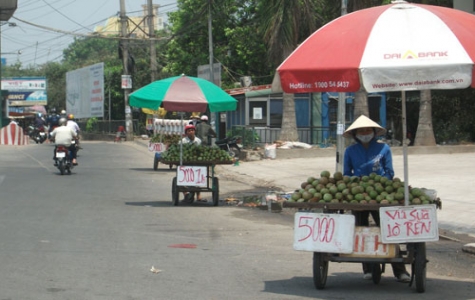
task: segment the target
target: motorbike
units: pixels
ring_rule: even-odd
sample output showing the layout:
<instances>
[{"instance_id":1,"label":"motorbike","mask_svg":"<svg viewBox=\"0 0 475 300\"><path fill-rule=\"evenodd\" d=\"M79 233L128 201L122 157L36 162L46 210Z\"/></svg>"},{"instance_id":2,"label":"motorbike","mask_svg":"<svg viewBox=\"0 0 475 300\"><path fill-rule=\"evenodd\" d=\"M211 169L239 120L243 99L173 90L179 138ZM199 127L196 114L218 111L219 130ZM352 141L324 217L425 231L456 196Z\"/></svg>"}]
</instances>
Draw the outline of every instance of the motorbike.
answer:
<instances>
[{"instance_id":1,"label":"motorbike","mask_svg":"<svg viewBox=\"0 0 475 300\"><path fill-rule=\"evenodd\" d=\"M39 127L33 126L35 125L30 125L28 128L28 134L30 138L34 140L38 145L38 143L42 144L47 138L47 135L43 126Z\"/></svg>"},{"instance_id":2,"label":"motorbike","mask_svg":"<svg viewBox=\"0 0 475 300\"><path fill-rule=\"evenodd\" d=\"M240 153L242 149L242 145L240 144L241 140L241 136L235 136L233 137L227 137L223 139L219 140L216 140L215 143L220 149L227 151L230 156L233 157L239 157Z\"/></svg>"},{"instance_id":3,"label":"motorbike","mask_svg":"<svg viewBox=\"0 0 475 300\"><path fill-rule=\"evenodd\" d=\"M64 175L66 171L69 175L71 172L74 167L74 166L72 162L72 156L69 150L69 148L63 145L57 145L56 151L55 153L55 157L57 161L57 167L60 171L61 175Z\"/></svg>"}]
</instances>

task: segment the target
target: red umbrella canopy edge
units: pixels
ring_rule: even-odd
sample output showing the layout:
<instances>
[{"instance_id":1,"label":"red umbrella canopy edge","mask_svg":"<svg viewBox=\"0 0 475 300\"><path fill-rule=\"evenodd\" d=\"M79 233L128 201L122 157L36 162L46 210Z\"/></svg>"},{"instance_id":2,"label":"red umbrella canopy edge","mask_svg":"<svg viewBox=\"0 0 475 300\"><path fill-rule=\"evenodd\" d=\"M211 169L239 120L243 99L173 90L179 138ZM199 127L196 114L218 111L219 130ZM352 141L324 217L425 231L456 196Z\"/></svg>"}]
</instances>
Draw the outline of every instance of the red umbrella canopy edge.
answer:
<instances>
[{"instance_id":1,"label":"red umbrella canopy edge","mask_svg":"<svg viewBox=\"0 0 475 300\"><path fill-rule=\"evenodd\" d=\"M399 0L398 3L360 10L338 18L316 31L295 50L278 68L283 90L290 93L331 91L338 92L353 92L364 89L370 92L433 89L445 89L464 88L470 86L475 87L475 72L473 65L475 58L475 16L459 10L436 6L407 3Z\"/></svg>"}]
</instances>

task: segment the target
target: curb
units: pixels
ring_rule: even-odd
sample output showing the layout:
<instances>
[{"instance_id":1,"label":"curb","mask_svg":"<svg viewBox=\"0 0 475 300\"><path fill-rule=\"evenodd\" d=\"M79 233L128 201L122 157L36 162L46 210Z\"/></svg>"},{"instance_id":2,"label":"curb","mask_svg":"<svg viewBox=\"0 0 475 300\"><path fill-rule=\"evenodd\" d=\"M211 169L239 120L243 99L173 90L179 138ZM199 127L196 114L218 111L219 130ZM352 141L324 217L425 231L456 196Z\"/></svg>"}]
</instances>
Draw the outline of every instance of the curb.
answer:
<instances>
[{"instance_id":1,"label":"curb","mask_svg":"<svg viewBox=\"0 0 475 300\"><path fill-rule=\"evenodd\" d=\"M461 243L461 240L454 238L444 235L439 234L439 238L446 240L450 240L449 241Z\"/></svg>"},{"instance_id":2,"label":"curb","mask_svg":"<svg viewBox=\"0 0 475 300\"><path fill-rule=\"evenodd\" d=\"M462 251L465 252L473 254L475 254L475 243L471 243L467 244L462 247Z\"/></svg>"}]
</instances>

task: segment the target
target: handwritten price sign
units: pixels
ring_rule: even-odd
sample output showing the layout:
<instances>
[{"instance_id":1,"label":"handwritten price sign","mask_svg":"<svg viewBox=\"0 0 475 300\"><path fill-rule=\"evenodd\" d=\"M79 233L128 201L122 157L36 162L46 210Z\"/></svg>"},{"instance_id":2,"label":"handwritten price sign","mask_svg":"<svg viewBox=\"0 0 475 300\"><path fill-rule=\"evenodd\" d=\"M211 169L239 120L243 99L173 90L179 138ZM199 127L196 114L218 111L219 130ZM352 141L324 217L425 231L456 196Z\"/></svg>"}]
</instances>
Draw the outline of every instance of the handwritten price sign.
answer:
<instances>
[{"instance_id":1,"label":"handwritten price sign","mask_svg":"<svg viewBox=\"0 0 475 300\"><path fill-rule=\"evenodd\" d=\"M342 253L351 253L353 250L354 232L355 226L355 220L353 215L329 214L307 213L296 213L294 221L294 249L297 250L317 252Z\"/></svg>"},{"instance_id":2,"label":"handwritten price sign","mask_svg":"<svg viewBox=\"0 0 475 300\"><path fill-rule=\"evenodd\" d=\"M435 205L418 205L414 206L404 206L382 207L380 208L381 230L383 243L419 242L432 241L438 241L438 226Z\"/></svg>"},{"instance_id":3,"label":"handwritten price sign","mask_svg":"<svg viewBox=\"0 0 475 300\"><path fill-rule=\"evenodd\" d=\"M207 180L208 176L207 171L207 167L203 166L177 166L177 186L196 186L207 187Z\"/></svg>"},{"instance_id":4,"label":"handwritten price sign","mask_svg":"<svg viewBox=\"0 0 475 300\"><path fill-rule=\"evenodd\" d=\"M150 152L156 152L160 153L166 150L166 148L164 144L162 143L149 143L149 144L148 148Z\"/></svg>"}]
</instances>

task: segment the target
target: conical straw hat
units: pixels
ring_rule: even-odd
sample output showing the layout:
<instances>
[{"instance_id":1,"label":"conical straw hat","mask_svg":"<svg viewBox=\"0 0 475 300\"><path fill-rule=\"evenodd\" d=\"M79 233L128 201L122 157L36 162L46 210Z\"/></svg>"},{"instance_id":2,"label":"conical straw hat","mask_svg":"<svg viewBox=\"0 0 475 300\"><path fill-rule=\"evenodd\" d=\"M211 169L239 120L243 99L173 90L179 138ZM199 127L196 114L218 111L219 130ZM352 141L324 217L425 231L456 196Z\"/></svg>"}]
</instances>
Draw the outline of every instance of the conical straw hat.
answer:
<instances>
[{"instance_id":1,"label":"conical straw hat","mask_svg":"<svg viewBox=\"0 0 475 300\"><path fill-rule=\"evenodd\" d=\"M191 117L189 118L194 119L200 119L200 112L192 112Z\"/></svg>"},{"instance_id":2,"label":"conical straw hat","mask_svg":"<svg viewBox=\"0 0 475 300\"><path fill-rule=\"evenodd\" d=\"M363 115L361 115L361 116L357 118L349 128L343 133L343 137L347 138L351 138L353 137L352 130L360 128L371 127L375 128L375 136L378 136L383 135L386 133L386 129L385 129L378 124L367 117Z\"/></svg>"}]
</instances>

